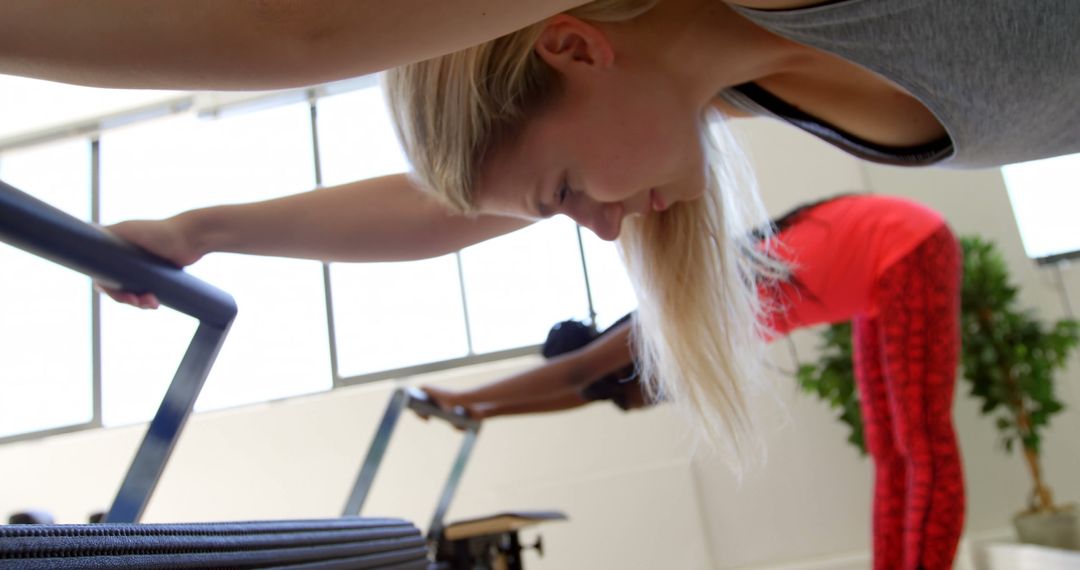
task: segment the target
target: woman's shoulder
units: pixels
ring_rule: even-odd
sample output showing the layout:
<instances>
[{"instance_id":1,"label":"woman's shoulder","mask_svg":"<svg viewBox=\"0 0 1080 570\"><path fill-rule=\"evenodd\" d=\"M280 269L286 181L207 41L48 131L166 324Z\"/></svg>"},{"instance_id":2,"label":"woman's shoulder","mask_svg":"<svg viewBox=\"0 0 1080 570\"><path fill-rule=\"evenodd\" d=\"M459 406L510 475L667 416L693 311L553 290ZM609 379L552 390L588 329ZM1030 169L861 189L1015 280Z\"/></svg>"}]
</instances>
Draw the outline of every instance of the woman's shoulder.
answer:
<instances>
[{"instance_id":1,"label":"woman's shoulder","mask_svg":"<svg viewBox=\"0 0 1080 570\"><path fill-rule=\"evenodd\" d=\"M846 215L871 220L882 217L908 219L917 218L936 220L943 220L943 215L927 205L907 197L873 193L860 193L841 196L823 203L817 213L830 212L842 212Z\"/></svg>"}]
</instances>

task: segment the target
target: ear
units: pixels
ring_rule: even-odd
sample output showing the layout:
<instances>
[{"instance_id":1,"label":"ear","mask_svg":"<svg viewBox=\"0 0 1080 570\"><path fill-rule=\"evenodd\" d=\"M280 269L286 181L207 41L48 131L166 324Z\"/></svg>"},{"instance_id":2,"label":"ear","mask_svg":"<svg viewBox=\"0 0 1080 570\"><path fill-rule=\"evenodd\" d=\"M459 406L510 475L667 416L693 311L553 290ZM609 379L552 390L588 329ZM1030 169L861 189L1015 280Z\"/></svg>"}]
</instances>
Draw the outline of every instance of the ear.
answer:
<instances>
[{"instance_id":1,"label":"ear","mask_svg":"<svg viewBox=\"0 0 1080 570\"><path fill-rule=\"evenodd\" d=\"M577 18L565 14L561 14L551 18L545 22L544 27L534 45L534 51L549 65L563 73L582 66L600 69L610 67L614 61L614 50L608 37L598 28Z\"/></svg>"}]
</instances>

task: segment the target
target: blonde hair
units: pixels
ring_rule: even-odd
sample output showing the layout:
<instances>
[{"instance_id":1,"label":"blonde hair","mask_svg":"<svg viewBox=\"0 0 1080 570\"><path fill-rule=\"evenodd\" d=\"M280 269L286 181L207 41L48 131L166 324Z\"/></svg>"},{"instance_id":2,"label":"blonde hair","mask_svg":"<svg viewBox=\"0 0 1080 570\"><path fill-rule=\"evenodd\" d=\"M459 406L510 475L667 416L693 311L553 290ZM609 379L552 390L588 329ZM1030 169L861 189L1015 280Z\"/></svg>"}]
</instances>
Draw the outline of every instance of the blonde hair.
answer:
<instances>
[{"instance_id":1,"label":"blonde hair","mask_svg":"<svg viewBox=\"0 0 1080 570\"><path fill-rule=\"evenodd\" d=\"M761 315L775 308L763 306L757 287L769 287L786 273L786 267L769 253L770 237L752 234L767 218L747 163L718 114L704 117L703 135L709 166L703 198L692 202L678 202L660 215L635 216L624 220L618 244L639 300L635 346L640 376L646 379L651 398L671 401L696 421L699 435L722 452L737 473L746 459L763 459L764 448L748 412L752 395L760 388L765 340L769 334Z\"/></svg>"},{"instance_id":2,"label":"blonde hair","mask_svg":"<svg viewBox=\"0 0 1080 570\"><path fill-rule=\"evenodd\" d=\"M753 430L744 387L757 376L761 342L757 280L761 274L774 274L776 267L748 237L752 223L765 218L752 186L735 181L729 165L738 163L720 155L715 135L726 133L718 122L712 129L703 115L702 134L711 153L709 183L704 199L676 204L666 211L624 220L619 246L640 300L635 338L643 377L649 380L650 390L686 409L710 441L722 446L736 471L751 446ZM464 214L474 211L472 191L486 155L518 134L530 116L547 103L560 88L559 76L532 51L544 23L539 23L479 46L389 71L383 80L399 138L412 163L417 181L453 209ZM577 17L597 21L624 21L650 10L659 0L598 0L568 13Z\"/></svg>"},{"instance_id":3,"label":"blonde hair","mask_svg":"<svg viewBox=\"0 0 1080 570\"><path fill-rule=\"evenodd\" d=\"M386 71L383 82L398 138L411 161L416 179L453 210L463 213L474 212L472 197L478 169L489 151L515 136L527 119L560 89L559 76L532 49L545 24L540 22L472 48ZM576 17L596 21L621 21L633 18L651 9L660 0L598 0L568 12Z\"/></svg>"}]
</instances>

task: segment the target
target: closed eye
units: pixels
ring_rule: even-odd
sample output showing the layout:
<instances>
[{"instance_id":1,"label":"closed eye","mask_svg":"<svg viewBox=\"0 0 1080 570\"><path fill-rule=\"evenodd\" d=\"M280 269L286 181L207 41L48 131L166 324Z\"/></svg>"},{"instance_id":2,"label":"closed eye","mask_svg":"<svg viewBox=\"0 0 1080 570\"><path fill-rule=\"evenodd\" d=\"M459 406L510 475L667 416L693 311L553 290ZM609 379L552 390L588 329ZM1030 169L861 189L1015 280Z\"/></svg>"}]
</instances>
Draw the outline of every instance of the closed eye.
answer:
<instances>
[{"instance_id":1,"label":"closed eye","mask_svg":"<svg viewBox=\"0 0 1080 570\"><path fill-rule=\"evenodd\" d=\"M559 188L556 194L556 204L560 205L564 205L566 201L569 197L572 191L567 183L564 179L561 183Z\"/></svg>"}]
</instances>

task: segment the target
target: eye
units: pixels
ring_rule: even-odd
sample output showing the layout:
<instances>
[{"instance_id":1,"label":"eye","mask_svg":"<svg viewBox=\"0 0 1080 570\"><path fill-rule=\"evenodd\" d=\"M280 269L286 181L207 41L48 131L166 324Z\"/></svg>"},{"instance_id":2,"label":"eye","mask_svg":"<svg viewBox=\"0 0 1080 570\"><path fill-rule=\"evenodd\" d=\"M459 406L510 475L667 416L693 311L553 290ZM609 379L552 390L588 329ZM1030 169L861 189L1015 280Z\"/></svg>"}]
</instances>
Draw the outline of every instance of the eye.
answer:
<instances>
[{"instance_id":1,"label":"eye","mask_svg":"<svg viewBox=\"0 0 1080 570\"><path fill-rule=\"evenodd\" d=\"M567 182L563 180L560 185L556 193L556 204L563 205L572 192Z\"/></svg>"}]
</instances>

